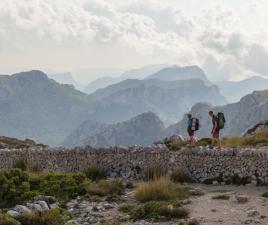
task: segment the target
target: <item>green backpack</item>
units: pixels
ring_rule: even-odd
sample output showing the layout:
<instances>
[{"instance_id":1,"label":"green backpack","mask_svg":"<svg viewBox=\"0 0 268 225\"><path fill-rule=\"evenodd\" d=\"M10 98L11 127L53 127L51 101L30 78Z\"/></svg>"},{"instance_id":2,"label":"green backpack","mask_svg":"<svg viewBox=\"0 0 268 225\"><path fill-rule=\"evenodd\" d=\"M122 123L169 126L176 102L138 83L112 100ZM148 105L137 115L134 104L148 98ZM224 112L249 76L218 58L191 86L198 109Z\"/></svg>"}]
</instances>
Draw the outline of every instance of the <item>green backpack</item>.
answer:
<instances>
[{"instance_id":1,"label":"green backpack","mask_svg":"<svg viewBox=\"0 0 268 225\"><path fill-rule=\"evenodd\" d=\"M223 129L226 121L225 118L224 113L220 112L217 114L217 120L219 129Z\"/></svg>"}]
</instances>

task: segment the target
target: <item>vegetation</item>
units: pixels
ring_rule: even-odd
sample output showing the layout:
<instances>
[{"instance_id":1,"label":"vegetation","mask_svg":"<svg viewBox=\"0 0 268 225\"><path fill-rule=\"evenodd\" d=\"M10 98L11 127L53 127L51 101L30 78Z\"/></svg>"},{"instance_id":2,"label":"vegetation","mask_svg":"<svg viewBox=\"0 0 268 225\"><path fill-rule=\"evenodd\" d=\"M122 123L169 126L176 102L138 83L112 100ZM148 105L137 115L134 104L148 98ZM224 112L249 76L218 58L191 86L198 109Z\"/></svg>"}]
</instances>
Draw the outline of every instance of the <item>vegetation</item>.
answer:
<instances>
[{"instance_id":1,"label":"vegetation","mask_svg":"<svg viewBox=\"0 0 268 225\"><path fill-rule=\"evenodd\" d=\"M180 183L190 182L192 181L188 174L187 174L183 171L179 169L178 169L174 171L170 174L170 178L173 182Z\"/></svg>"},{"instance_id":2,"label":"vegetation","mask_svg":"<svg viewBox=\"0 0 268 225\"><path fill-rule=\"evenodd\" d=\"M51 209L48 211L41 213L34 213L25 215L17 219L20 221L21 225L62 225L66 223L71 217L69 213L66 210L59 208L55 209Z\"/></svg>"},{"instance_id":3,"label":"vegetation","mask_svg":"<svg viewBox=\"0 0 268 225\"><path fill-rule=\"evenodd\" d=\"M266 192L262 194L262 197L268 198L268 192Z\"/></svg>"},{"instance_id":4,"label":"vegetation","mask_svg":"<svg viewBox=\"0 0 268 225\"><path fill-rule=\"evenodd\" d=\"M84 172L84 173L87 177L88 178L93 181L98 181L106 178L105 172L100 168L99 167L98 165L91 165L91 166L87 168Z\"/></svg>"},{"instance_id":5,"label":"vegetation","mask_svg":"<svg viewBox=\"0 0 268 225\"><path fill-rule=\"evenodd\" d=\"M32 198L37 195L51 195L51 193L60 200L64 202L73 198L79 195L84 195L86 191L83 184L86 179L85 175L79 174L59 174L55 173L41 174L35 174L24 171L20 169L12 169L8 170L0 170L0 183L1 187L0 192L0 207L9 207L23 202Z\"/></svg>"},{"instance_id":6,"label":"vegetation","mask_svg":"<svg viewBox=\"0 0 268 225\"><path fill-rule=\"evenodd\" d=\"M162 216L168 218L168 219L173 218L183 218L187 217L189 213L186 209L178 207L173 207L166 202L156 201L149 201L137 207L133 210L132 211L130 215L132 220L151 219L157 219Z\"/></svg>"},{"instance_id":7,"label":"vegetation","mask_svg":"<svg viewBox=\"0 0 268 225\"><path fill-rule=\"evenodd\" d=\"M230 198L230 196L229 195L221 194L219 195L213 196L212 199L217 200L229 200Z\"/></svg>"},{"instance_id":8,"label":"vegetation","mask_svg":"<svg viewBox=\"0 0 268 225\"><path fill-rule=\"evenodd\" d=\"M135 197L138 201L142 202L153 201L166 201L174 199L184 199L188 197L188 194L185 188L179 187L178 187L166 177L162 177L157 180L150 181L141 183L137 188L136 192L135 193Z\"/></svg>"},{"instance_id":9,"label":"vegetation","mask_svg":"<svg viewBox=\"0 0 268 225\"><path fill-rule=\"evenodd\" d=\"M148 166L148 167L144 169L143 173L143 177L142 177L144 181L147 181L159 179L161 177L165 176L167 172L166 171L164 168L158 165L152 165Z\"/></svg>"},{"instance_id":10,"label":"vegetation","mask_svg":"<svg viewBox=\"0 0 268 225\"><path fill-rule=\"evenodd\" d=\"M125 213L129 213L136 207L133 205L127 204L123 204L119 206L118 210L121 212Z\"/></svg>"},{"instance_id":11,"label":"vegetation","mask_svg":"<svg viewBox=\"0 0 268 225\"><path fill-rule=\"evenodd\" d=\"M0 225L20 225L20 223L8 215L6 214L1 214L0 212Z\"/></svg>"},{"instance_id":12,"label":"vegetation","mask_svg":"<svg viewBox=\"0 0 268 225\"><path fill-rule=\"evenodd\" d=\"M97 183L93 182L90 182L85 185L85 190L90 194L99 196L103 197L104 196L116 196L124 194L125 188L122 182L118 180L102 180Z\"/></svg>"},{"instance_id":13,"label":"vegetation","mask_svg":"<svg viewBox=\"0 0 268 225\"><path fill-rule=\"evenodd\" d=\"M250 147L263 146L267 146L268 144L268 129L265 130L260 132L253 136L245 137L241 137L237 136L224 138L222 140L222 144L223 146L232 148L237 147Z\"/></svg>"},{"instance_id":14,"label":"vegetation","mask_svg":"<svg viewBox=\"0 0 268 225\"><path fill-rule=\"evenodd\" d=\"M213 184L215 182L221 183L223 182L228 185L232 184L237 185L245 185L250 183L251 182L251 178L249 177L240 177L239 175L235 175L231 177L223 177L221 174L220 176L212 178L205 179L203 182L205 184Z\"/></svg>"}]
</instances>

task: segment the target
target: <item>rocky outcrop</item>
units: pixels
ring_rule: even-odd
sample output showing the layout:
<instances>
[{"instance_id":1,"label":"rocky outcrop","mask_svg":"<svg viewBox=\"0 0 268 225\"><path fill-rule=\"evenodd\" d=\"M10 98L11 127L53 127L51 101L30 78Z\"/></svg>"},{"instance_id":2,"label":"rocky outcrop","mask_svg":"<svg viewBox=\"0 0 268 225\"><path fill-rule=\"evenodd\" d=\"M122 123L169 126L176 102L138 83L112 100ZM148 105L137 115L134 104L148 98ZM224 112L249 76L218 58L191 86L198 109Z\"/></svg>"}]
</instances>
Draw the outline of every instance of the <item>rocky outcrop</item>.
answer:
<instances>
[{"instance_id":1,"label":"rocky outcrop","mask_svg":"<svg viewBox=\"0 0 268 225\"><path fill-rule=\"evenodd\" d=\"M50 196L36 196L30 201L25 204L27 205L17 205L12 209L8 210L8 212L6 213L15 218L18 217L29 214L36 213L41 213L49 210L50 209L58 208L59 207L59 203L58 202L54 197Z\"/></svg>"},{"instance_id":2,"label":"rocky outcrop","mask_svg":"<svg viewBox=\"0 0 268 225\"><path fill-rule=\"evenodd\" d=\"M156 140L162 137L164 126L162 122L155 113L144 113L127 121L120 123L110 125L106 124L99 123L95 121L86 121L67 138L63 144L66 147L85 146L89 145L95 147L115 146L124 145L128 146L136 144L146 146L150 145Z\"/></svg>"},{"instance_id":3,"label":"rocky outcrop","mask_svg":"<svg viewBox=\"0 0 268 225\"><path fill-rule=\"evenodd\" d=\"M268 130L268 120L264 121L262 121L257 124L253 127L247 130L244 135L245 137L248 136L253 136L260 132L265 131L263 130Z\"/></svg>"},{"instance_id":4,"label":"rocky outcrop","mask_svg":"<svg viewBox=\"0 0 268 225\"><path fill-rule=\"evenodd\" d=\"M109 177L120 177L124 179L136 179L142 176L144 169L151 165L157 165L169 172L179 169L184 171L193 181L200 182L210 179L221 177L223 180L232 177L237 177L246 178L254 183L264 184L268 184L268 148L256 149L224 149L220 150L204 147L193 149L184 148L176 152L170 151L163 145L148 147L119 147L94 149L89 147L81 149L77 148L72 150L62 149L24 149L0 150L0 168L12 168L14 161L25 160L32 165L36 165L40 171L75 172L79 172L83 171L91 165L97 165L105 171Z\"/></svg>"}]
</instances>

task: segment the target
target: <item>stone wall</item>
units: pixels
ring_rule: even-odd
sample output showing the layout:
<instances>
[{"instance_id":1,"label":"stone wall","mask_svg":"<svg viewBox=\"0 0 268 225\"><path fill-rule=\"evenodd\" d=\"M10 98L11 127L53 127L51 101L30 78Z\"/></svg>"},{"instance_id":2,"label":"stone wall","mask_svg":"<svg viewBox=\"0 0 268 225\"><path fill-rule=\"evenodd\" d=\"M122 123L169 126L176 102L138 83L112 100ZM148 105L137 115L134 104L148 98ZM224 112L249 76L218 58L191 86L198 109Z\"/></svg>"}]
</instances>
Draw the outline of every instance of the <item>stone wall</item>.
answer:
<instances>
[{"instance_id":1,"label":"stone wall","mask_svg":"<svg viewBox=\"0 0 268 225\"><path fill-rule=\"evenodd\" d=\"M158 165L171 172L180 168L187 173L194 181L201 182L206 179L218 177L231 177L237 175L241 177L250 177L253 182L258 182L264 184L268 184L268 148L264 149L228 149L220 150L203 148L193 149L185 149L175 152L168 151L166 147L161 146L157 147L145 148L140 147L120 148L95 149L90 148L66 150L68 149L41 149L43 148L1 150L0 153L0 168L8 168L12 167L13 163L19 160L23 160L32 165L36 166L43 171L72 172L79 172L84 170L92 164L97 164L106 171L110 177L121 177L127 179L135 179L141 176L143 170L150 165Z\"/></svg>"}]
</instances>

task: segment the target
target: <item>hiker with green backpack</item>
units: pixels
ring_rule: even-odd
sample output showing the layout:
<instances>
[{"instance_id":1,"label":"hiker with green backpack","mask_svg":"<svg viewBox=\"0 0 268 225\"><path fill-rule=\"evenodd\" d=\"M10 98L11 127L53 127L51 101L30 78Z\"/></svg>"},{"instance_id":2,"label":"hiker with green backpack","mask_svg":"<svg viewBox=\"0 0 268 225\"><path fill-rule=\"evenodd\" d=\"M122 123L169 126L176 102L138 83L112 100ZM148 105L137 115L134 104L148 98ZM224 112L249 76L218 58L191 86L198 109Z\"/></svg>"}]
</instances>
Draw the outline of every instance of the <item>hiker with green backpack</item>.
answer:
<instances>
[{"instance_id":1,"label":"hiker with green backpack","mask_svg":"<svg viewBox=\"0 0 268 225\"><path fill-rule=\"evenodd\" d=\"M215 115L213 111L209 111L209 116L213 117L212 118L212 125L213 125L211 133L212 138L212 142L211 145L214 146L217 144L220 150L221 147L220 136L220 130L223 129L226 121L225 122L225 117L223 113L221 112L218 113L217 116Z\"/></svg>"}]
</instances>

